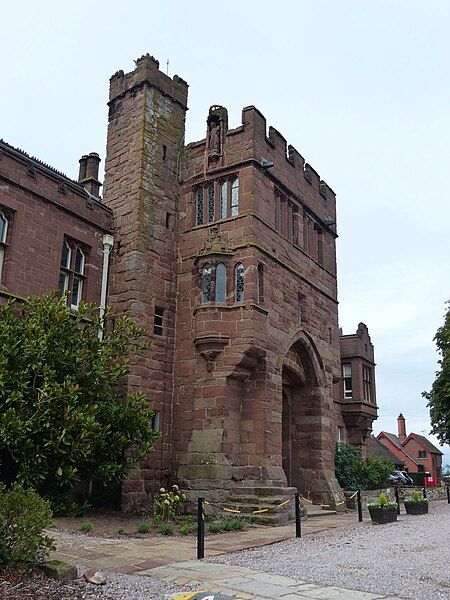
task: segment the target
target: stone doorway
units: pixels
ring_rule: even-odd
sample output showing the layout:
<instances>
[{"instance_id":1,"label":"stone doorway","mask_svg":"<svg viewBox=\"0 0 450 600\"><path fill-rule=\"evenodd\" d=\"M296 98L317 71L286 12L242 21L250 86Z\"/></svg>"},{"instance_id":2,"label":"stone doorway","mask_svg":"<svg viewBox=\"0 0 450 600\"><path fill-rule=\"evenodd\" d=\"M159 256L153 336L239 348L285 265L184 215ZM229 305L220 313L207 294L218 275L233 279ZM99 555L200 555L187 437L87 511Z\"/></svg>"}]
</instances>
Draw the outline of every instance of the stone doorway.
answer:
<instances>
[{"instance_id":1,"label":"stone doorway","mask_svg":"<svg viewBox=\"0 0 450 600\"><path fill-rule=\"evenodd\" d=\"M316 367L307 347L298 341L287 353L283 362L282 381L282 466L287 479L288 486L296 487L301 494L317 501L322 495L319 490L323 487L322 481L324 474L324 460L323 445L325 438L323 429L324 421L324 404L323 400L324 392L316 372Z\"/></svg>"}]
</instances>

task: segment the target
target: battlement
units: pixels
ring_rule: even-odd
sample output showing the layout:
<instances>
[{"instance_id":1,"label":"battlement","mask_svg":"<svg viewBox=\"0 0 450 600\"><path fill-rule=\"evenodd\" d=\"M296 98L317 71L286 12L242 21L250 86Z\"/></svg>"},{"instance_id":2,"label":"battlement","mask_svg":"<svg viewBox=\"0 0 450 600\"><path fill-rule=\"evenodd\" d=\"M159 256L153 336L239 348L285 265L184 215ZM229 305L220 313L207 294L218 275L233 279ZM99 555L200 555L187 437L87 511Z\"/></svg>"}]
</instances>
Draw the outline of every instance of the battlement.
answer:
<instances>
[{"instance_id":1,"label":"battlement","mask_svg":"<svg viewBox=\"0 0 450 600\"><path fill-rule=\"evenodd\" d=\"M115 73L110 79L110 86L109 101L110 105L114 100L144 85L146 85L157 88L162 93L181 105L185 109L187 109L188 83L176 74L171 78L159 69L159 61L147 53L135 61L136 68L127 74L122 70Z\"/></svg>"},{"instance_id":2,"label":"battlement","mask_svg":"<svg viewBox=\"0 0 450 600\"><path fill-rule=\"evenodd\" d=\"M335 193L329 185L321 179L319 174L305 160L295 147L289 144L281 133L271 125L267 131L267 124L266 119L262 113L254 106L248 106L243 109L242 114L242 123L244 128L252 128L255 142L262 153L262 157L270 162L274 162L275 166L281 166L283 162L289 163L294 169L297 175L307 181L326 200L331 200L335 203Z\"/></svg>"}]
</instances>

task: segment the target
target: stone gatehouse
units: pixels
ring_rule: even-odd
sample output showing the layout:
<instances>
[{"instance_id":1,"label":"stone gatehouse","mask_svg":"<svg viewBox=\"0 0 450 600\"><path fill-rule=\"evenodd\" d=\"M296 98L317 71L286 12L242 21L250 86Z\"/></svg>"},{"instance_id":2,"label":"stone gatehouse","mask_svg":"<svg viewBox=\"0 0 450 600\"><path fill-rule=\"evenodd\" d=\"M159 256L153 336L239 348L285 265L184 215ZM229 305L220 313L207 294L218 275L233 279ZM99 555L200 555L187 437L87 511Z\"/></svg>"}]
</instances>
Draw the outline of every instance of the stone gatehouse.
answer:
<instances>
[{"instance_id":1,"label":"stone gatehouse","mask_svg":"<svg viewBox=\"0 0 450 600\"><path fill-rule=\"evenodd\" d=\"M27 288L29 294L59 287L61 247L82 235L87 277L82 293L98 303L102 294L101 268L109 268L108 301L116 314L125 312L146 328L152 345L145 356L133 359L126 385L128 391L143 390L156 413L153 423L163 434L151 456L122 485L124 508L142 507L158 485L177 481L194 497L200 494L214 500L224 500L241 488L295 488L315 502L336 505L343 499L332 468L337 439L363 445L376 413L373 348L366 325L360 324L355 335L339 335L336 259L336 198L332 189L274 127L267 128L265 117L252 105L243 109L241 125L230 130L226 108L212 105L207 115L204 140L184 145L188 86L182 78L164 75L155 59L146 54L138 60L132 73L117 72L110 80L109 117L103 198L99 198L98 163L93 154L81 158L78 183L4 144L4 154L11 162L0 160L0 178L8 178L8 193L0 192L0 215L12 222L7 239L1 239L4 264L0 296L20 294L21 284L10 265L20 263L13 238L26 227L27 212L19 208L24 189L31 186L34 195L66 215L70 198L70 231L66 231L64 215L45 238L51 251L41 291ZM16 183L14 161L23 163L28 174ZM28 180L30 165L45 181Z\"/></svg>"}]
</instances>

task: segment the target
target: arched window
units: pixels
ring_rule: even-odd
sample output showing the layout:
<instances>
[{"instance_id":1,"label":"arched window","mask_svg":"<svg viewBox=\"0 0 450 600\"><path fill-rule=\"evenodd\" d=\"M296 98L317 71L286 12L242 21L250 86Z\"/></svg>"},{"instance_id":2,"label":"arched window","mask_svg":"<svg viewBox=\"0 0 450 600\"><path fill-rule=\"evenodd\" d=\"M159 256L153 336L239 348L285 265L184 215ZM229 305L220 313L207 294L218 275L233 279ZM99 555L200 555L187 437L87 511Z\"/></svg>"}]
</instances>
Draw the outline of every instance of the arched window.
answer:
<instances>
[{"instance_id":1,"label":"arched window","mask_svg":"<svg viewBox=\"0 0 450 600\"><path fill-rule=\"evenodd\" d=\"M228 215L228 183L229 182L225 181L221 184L220 191L221 189L220 202L220 218L226 218Z\"/></svg>"},{"instance_id":2,"label":"arched window","mask_svg":"<svg viewBox=\"0 0 450 600\"><path fill-rule=\"evenodd\" d=\"M258 304L262 305L264 298L264 268L262 263L258 263L258 273L257 290L257 294Z\"/></svg>"},{"instance_id":3,"label":"arched window","mask_svg":"<svg viewBox=\"0 0 450 600\"><path fill-rule=\"evenodd\" d=\"M241 302L244 300L245 274L244 267L242 263L237 263L235 266L235 302Z\"/></svg>"},{"instance_id":4,"label":"arched window","mask_svg":"<svg viewBox=\"0 0 450 600\"><path fill-rule=\"evenodd\" d=\"M219 263L216 267L216 273L215 302L226 302L226 267L224 263Z\"/></svg>"},{"instance_id":5,"label":"arched window","mask_svg":"<svg viewBox=\"0 0 450 600\"><path fill-rule=\"evenodd\" d=\"M207 190L208 212L208 222L213 222L215 218L215 201L214 184L212 184L208 186Z\"/></svg>"},{"instance_id":6,"label":"arched window","mask_svg":"<svg viewBox=\"0 0 450 600\"><path fill-rule=\"evenodd\" d=\"M5 248L7 234L8 226L8 220L4 213L0 211L0 280L1 282L3 264L4 260Z\"/></svg>"},{"instance_id":7,"label":"arched window","mask_svg":"<svg viewBox=\"0 0 450 600\"><path fill-rule=\"evenodd\" d=\"M61 294L65 293L69 288L69 279L70 275L69 271L71 264L72 249L71 248L67 241L64 241L62 247L60 265L61 269L60 270L58 286L58 292Z\"/></svg>"},{"instance_id":8,"label":"arched window","mask_svg":"<svg viewBox=\"0 0 450 600\"><path fill-rule=\"evenodd\" d=\"M234 179L231 185L231 216L234 216L238 214L239 206L239 181L236 177L236 179Z\"/></svg>"},{"instance_id":9,"label":"arched window","mask_svg":"<svg viewBox=\"0 0 450 600\"><path fill-rule=\"evenodd\" d=\"M195 195L196 199L196 225L204 224L203 223L204 219L203 200L203 189L199 187L196 191Z\"/></svg>"},{"instance_id":10,"label":"arched window","mask_svg":"<svg viewBox=\"0 0 450 600\"><path fill-rule=\"evenodd\" d=\"M207 303L212 301L212 268L210 264L204 266L202 273L202 303Z\"/></svg>"},{"instance_id":11,"label":"arched window","mask_svg":"<svg viewBox=\"0 0 450 600\"><path fill-rule=\"evenodd\" d=\"M75 265L72 288L71 308L76 310L79 306L82 296L82 291L84 275L85 259L85 255L79 246L76 251L75 258Z\"/></svg>"}]
</instances>

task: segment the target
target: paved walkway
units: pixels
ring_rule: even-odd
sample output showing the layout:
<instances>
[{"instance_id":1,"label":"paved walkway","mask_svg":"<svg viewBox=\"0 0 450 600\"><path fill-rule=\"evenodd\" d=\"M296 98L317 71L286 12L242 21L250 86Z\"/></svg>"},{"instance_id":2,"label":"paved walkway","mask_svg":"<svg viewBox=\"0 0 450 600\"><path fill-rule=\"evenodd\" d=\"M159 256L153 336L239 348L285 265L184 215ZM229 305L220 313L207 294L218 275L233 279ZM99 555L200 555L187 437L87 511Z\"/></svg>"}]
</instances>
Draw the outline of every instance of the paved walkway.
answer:
<instances>
[{"instance_id":1,"label":"paved walkway","mask_svg":"<svg viewBox=\"0 0 450 600\"><path fill-rule=\"evenodd\" d=\"M52 557L91 568L160 578L181 586L198 585L199 589L224 593L240 600L302 600L306 598L319 600L400 600L393 596L386 596L328 586L318 585L240 567L207 563L196 560L196 539L192 537L176 537L140 539L106 539L54 531L53 535L58 546ZM205 557L213 556L266 545L295 537L295 523L278 527L252 527L245 531L205 536ZM311 518L302 522L302 535L354 524L358 518L355 513Z\"/></svg>"}]
</instances>

